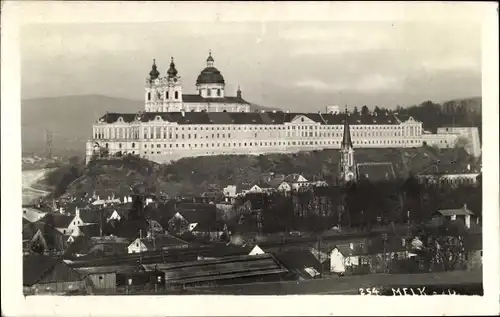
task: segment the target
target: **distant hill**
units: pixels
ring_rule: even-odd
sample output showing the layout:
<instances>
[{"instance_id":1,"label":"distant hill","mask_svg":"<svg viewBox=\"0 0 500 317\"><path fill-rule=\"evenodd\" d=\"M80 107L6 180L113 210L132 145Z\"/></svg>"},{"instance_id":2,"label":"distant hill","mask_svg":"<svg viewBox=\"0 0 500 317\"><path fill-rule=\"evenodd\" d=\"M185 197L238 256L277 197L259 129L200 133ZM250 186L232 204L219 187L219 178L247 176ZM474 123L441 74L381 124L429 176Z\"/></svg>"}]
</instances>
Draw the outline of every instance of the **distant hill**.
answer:
<instances>
[{"instance_id":1,"label":"distant hill","mask_svg":"<svg viewBox=\"0 0 500 317\"><path fill-rule=\"evenodd\" d=\"M52 133L53 154L59 156L84 155L85 145L86 140L91 138L91 124L107 111L114 112L136 112L144 109L143 101L97 95L77 95L68 96L28 99L22 100L21 105L22 144L23 154L30 154L45 155L46 142L45 135L46 129ZM274 110L251 103L251 110Z\"/></svg>"}]
</instances>

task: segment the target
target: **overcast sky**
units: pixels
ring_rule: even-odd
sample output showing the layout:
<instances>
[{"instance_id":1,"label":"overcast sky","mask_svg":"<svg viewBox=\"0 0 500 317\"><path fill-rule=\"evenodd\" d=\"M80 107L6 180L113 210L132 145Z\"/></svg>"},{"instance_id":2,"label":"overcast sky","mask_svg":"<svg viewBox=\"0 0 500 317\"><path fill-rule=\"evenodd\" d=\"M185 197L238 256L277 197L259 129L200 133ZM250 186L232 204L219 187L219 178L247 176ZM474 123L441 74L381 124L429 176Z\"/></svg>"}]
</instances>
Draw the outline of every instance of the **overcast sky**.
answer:
<instances>
[{"instance_id":1,"label":"overcast sky","mask_svg":"<svg viewBox=\"0 0 500 317\"><path fill-rule=\"evenodd\" d=\"M226 94L235 96L235 91L240 84L245 99L253 103L295 111L307 109L316 111L328 105L371 106L380 105L392 108L399 104L405 106L428 100L436 101L481 95L481 26L470 22L445 21L439 22L358 22L229 22L211 23L175 22L157 23L49 24L25 26L21 33L22 98L69 95L98 94L142 100L144 92L143 82L151 68L152 59L156 58L160 73L165 74L172 55L183 80L184 93L194 93L196 77L203 68L211 48L216 66L222 73L226 81Z\"/></svg>"}]
</instances>

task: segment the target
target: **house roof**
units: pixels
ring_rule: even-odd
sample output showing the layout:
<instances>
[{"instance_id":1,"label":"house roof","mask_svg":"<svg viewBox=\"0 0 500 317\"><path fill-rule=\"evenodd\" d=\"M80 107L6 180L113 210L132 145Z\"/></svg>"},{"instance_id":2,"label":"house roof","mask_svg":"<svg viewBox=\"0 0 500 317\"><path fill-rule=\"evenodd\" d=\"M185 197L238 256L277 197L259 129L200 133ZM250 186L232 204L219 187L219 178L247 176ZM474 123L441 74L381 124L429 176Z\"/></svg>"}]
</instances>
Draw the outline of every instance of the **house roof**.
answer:
<instances>
[{"instance_id":1,"label":"house roof","mask_svg":"<svg viewBox=\"0 0 500 317\"><path fill-rule=\"evenodd\" d=\"M82 279L78 274L67 266L64 262L59 259L48 256L35 254L37 255L28 255L23 257L23 285L27 286L31 286L38 283L48 276L49 272L53 271L45 282L56 282L60 283L70 281L78 281Z\"/></svg>"},{"instance_id":2,"label":"house roof","mask_svg":"<svg viewBox=\"0 0 500 317\"><path fill-rule=\"evenodd\" d=\"M42 222L47 224L55 228L67 228L70 224L71 222L74 218L74 216L60 214L52 213L47 213L44 217L39 220L39 222Z\"/></svg>"},{"instance_id":3,"label":"house roof","mask_svg":"<svg viewBox=\"0 0 500 317\"><path fill-rule=\"evenodd\" d=\"M314 271L319 272L321 271L321 264L313 254L308 250L295 250L291 250L273 254L279 262L280 261L289 271L294 272L305 279L309 279L315 277ZM305 270L310 268L314 269L313 271Z\"/></svg>"},{"instance_id":4,"label":"house roof","mask_svg":"<svg viewBox=\"0 0 500 317\"><path fill-rule=\"evenodd\" d=\"M299 179L302 175L294 173L294 174L287 175L284 180L285 181L289 183L295 183L299 182ZM307 183L307 180L306 181Z\"/></svg>"},{"instance_id":5,"label":"house roof","mask_svg":"<svg viewBox=\"0 0 500 317\"><path fill-rule=\"evenodd\" d=\"M38 209L29 207L23 207L23 219L25 219L29 221L30 222L34 222L38 220L46 214L46 213Z\"/></svg>"},{"instance_id":6,"label":"house roof","mask_svg":"<svg viewBox=\"0 0 500 317\"><path fill-rule=\"evenodd\" d=\"M35 284L44 277L43 276L51 270L59 260L53 257L35 254L23 256L23 285L31 286Z\"/></svg>"},{"instance_id":7,"label":"house roof","mask_svg":"<svg viewBox=\"0 0 500 317\"><path fill-rule=\"evenodd\" d=\"M219 98L205 98L199 95L193 94L184 94L182 95L183 99L183 102L190 103L234 103L239 104L248 105L251 104L242 98L235 96L226 96Z\"/></svg>"},{"instance_id":8,"label":"house roof","mask_svg":"<svg viewBox=\"0 0 500 317\"><path fill-rule=\"evenodd\" d=\"M165 272L165 277L169 284L178 284L193 283L206 281L225 280L254 276L260 276L274 274L281 274L289 271L284 267L270 254L261 254L263 255L241 256L234 256L208 260L199 260L195 261L154 265L143 265L144 269L148 271L153 270L159 270Z\"/></svg>"},{"instance_id":9,"label":"house roof","mask_svg":"<svg viewBox=\"0 0 500 317\"><path fill-rule=\"evenodd\" d=\"M23 217L22 221L23 229L24 227L25 226L30 223L32 223L30 221Z\"/></svg>"},{"instance_id":10,"label":"house roof","mask_svg":"<svg viewBox=\"0 0 500 317\"><path fill-rule=\"evenodd\" d=\"M211 211L205 210L201 210L184 209L182 210L178 209L177 212L185 219L190 223L213 223L216 219L216 210Z\"/></svg>"},{"instance_id":11,"label":"house roof","mask_svg":"<svg viewBox=\"0 0 500 317\"><path fill-rule=\"evenodd\" d=\"M154 242L152 238L143 238L141 241L146 247L149 250L166 248L180 246L188 246L187 242L173 236L169 235L163 235L159 236L155 236Z\"/></svg>"},{"instance_id":12,"label":"house roof","mask_svg":"<svg viewBox=\"0 0 500 317\"><path fill-rule=\"evenodd\" d=\"M62 233L61 233L53 227L43 222L38 221L38 222L33 223L29 223L23 227L22 234L23 240L31 240L38 230L40 230L43 236L46 237L52 236L50 237L62 236ZM53 240L54 239L45 239L49 241L46 242Z\"/></svg>"},{"instance_id":13,"label":"house roof","mask_svg":"<svg viewBox=\"0 0 500 317\"><path fill-rule=\"evenodd\" d=\"M465 207L458 209L441 209L436 212L444 216L451 216L455 215L459 216L468 215L474 215L474 213Z\"/></svg>"},{"instance_id":14,"label":"house roof","mask_svg":"<svg viewBox=\"0 0 500 317\"><path fill-rule=\"evenodd\" d=\"M339 251L342 255L347 257L350 256L355 256L367 254L368 252L366 245L362 245L358 243L353 243L353 248L351 249L349 244L342 244L334 246L339 250Z\"/></svg>"},{"instance_id":15,"label":"house roof","mask_svg":"<svg viewBox=\"0 0 500 317\"><path fill-rule=\"evenodd\" d=\"M98 212L94 211L80 211L79 215L81 219L84 223L99 223L99 218L100 216Z\"/></svg>"},{"instance_id":16,"label":"house roof","mask_svg":"<svg viewBox=\"0 0 500 317\"><path fill-rule=\"evenodd\" d=\"M208 232L221 231L223 230L225 225L224 222L220 221L213 220L212 222L207 222L199 223L194 227L192 231L197 232Z\"/></svg>"},{"instance_id":17,"label":"house roof","mask_svg":"<svg viewBox=\"0 0 500 317\"><path fill-rule=\"evenodd\" d=\"M98 237L101 235L100 232L101 227L100 224L88 224L90 225L85 225L79 226L79 229L82 234L87 237Z\"/></svg>"},{"instance_id":18,"label":"house roof","mask_svg":"<svg viewBox=\"0 0 500 317\"><path fill-rule=\"evenodd\" d=\"M65 255L80 254L84 254L88 253L90 249L94 246L94 243L89 236L76 236L78 237L73 237L73 242L69 243L65 251Z\"/></svg>"},{"instance_id":19,"label":"house roof","mask_svg":"<svg viewBox=\"0 0 500 317\"><path fill-rule=\"evenodd\" d=\"M272 179L268 182L270 187L272 188L276 188L280 186L283 183L288 183L286 182L282 179L278 178L274 178Z\"/></svg>"},{"instance_id":20,"label":"house roof","mask_svg":"<svg viewBox=\"0 0 500 317\"><path fill-rule=\"evenodd\" d=\"M185 112L183 116L181 112L144 112L139 114L133 113L107 113L100 118L101 122L114 123L121 117L123 121L129 123L135 120L146 122L154 120L158 117L165 121L172 122L179 124L237 124L235 125L259 124L268 125L289 123L294 119L303 116L321 125L343 125L345 121L344 114L293 113L288 113L280 111L270 112ZM381 125L395 125L399 123L394 114L388 113L387 114L371 115L352 114L348 116L349 125L370 125L374 124ZM250 104L243 99L236 97L212 98L204 98L198 95L183 95L183 102L189 103L192 102L198 103L202 102L211 103L231 103Z\"/></svg>"},{"instance_id":21,"label":"house roof","mask_svg":"<svg viewBox=\"0 0 500 317\"><path fill-rule=\"evenodd\" d=\"M254 247L246 246L242 247L222 244L213 244L213 245L174 249L165 252L161 250L151 251L144 252L140 254L136 253L110 256L99 256L89 255L74 260L68 263L71 267L85 267L129 265L135 265L141 261L144 264L171 263L197 260L199 256L216 258L237 255L248 255Z\"/></svg>"}]
</instances>

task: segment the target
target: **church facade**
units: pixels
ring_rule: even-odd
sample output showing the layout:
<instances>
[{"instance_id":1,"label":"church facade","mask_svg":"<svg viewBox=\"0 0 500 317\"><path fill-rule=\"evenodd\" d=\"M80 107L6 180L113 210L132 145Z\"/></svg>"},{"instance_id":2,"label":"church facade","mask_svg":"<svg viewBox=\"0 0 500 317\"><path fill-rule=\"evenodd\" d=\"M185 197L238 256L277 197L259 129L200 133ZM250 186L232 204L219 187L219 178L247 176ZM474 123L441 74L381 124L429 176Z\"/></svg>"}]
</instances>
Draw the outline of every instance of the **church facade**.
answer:
<instances>
[{"instance_id":1,"label":"church facade","mask_svg":"<svg viewBox=\"0 0 500 317\"><path fill-rule=\"evenodd\" d=\"M93 124L92 137L86 144L86 161L101 157L135 155L160 163L166 163L186 157L206 156L213 155L283 153L328 149L342 149L344 157L353 159L352 148L391 148L419 147L432 140L437 147L452 147L459 136L455 134L443 134L436 138L436 134L423 133L422 123L410 117L402 120L392 113L375 113L367 115L340 113L327 106L327 112L309 113L294 113L282 111L251 111L250 103L244 100L240 88L233 97L225 90L225 79L215 65L214 58L209 54L205 67L200 73L195 84L196 94L184 94L182 80L172 59L166 76L160 76L155 60L145 84L145 109L136 113L106 113ZM349 131L349 140L345 140L343 131L347 124ZM346 171L346 177L357 177L350 174Z\"/></svg>"},{"instance_id":2,"label":"church facade","mask_svg":"<svg viewBox=\"0 0 500 317\"><path fill-rule=\"evenodd\" d=\"M250 112L250 105L242 97L240 88L237 89L236 96L229 96L225 90L225 82L224 78L220 72L215 66L215 61L210 52L206 62L206 66L199 75L196 82L196 90L197 94L183 94L183 88L182 77L179 75L172 57L170 66L167 72L166 76L161 77L156 65L155 61L153 61L152 69L145 81L145 112L165 112L194 111L199 112L203 111L208 112Z\"/></svg>"}]
</instances>

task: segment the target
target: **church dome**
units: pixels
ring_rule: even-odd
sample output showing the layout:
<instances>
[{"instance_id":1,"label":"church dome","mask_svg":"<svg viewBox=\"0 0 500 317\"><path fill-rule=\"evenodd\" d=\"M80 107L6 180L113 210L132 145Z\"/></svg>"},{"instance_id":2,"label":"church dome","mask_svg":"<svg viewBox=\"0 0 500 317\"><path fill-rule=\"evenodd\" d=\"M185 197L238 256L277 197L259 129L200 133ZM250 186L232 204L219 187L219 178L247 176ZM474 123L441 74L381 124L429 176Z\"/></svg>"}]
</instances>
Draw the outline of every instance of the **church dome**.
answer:
<instances>
[{"instance_id":1,"label":"church dome","mask_svg":"<svg viewBox=\"0 0 500 317\"><path fill-rule=\"evenodd\" d=\"M225 84L224 78L218 69L214 67L214 62L215 62L212 56L210 50L207 60L206 68L202 70L202 71L199 75L196 82L197 85L202 84Z\"/></svg>"},{"instance_id":2,"label":"church dome","mask_svg":"<svg viewBox=\"0 0 500 317\"><path fill-rule=\"evenodd\" d=\"M206 67L199 75L196 82L198 84L223 84L225 83L224 78L220 72L219 70L218 70L214 67Z\"/></svg>"}]
</instances>

